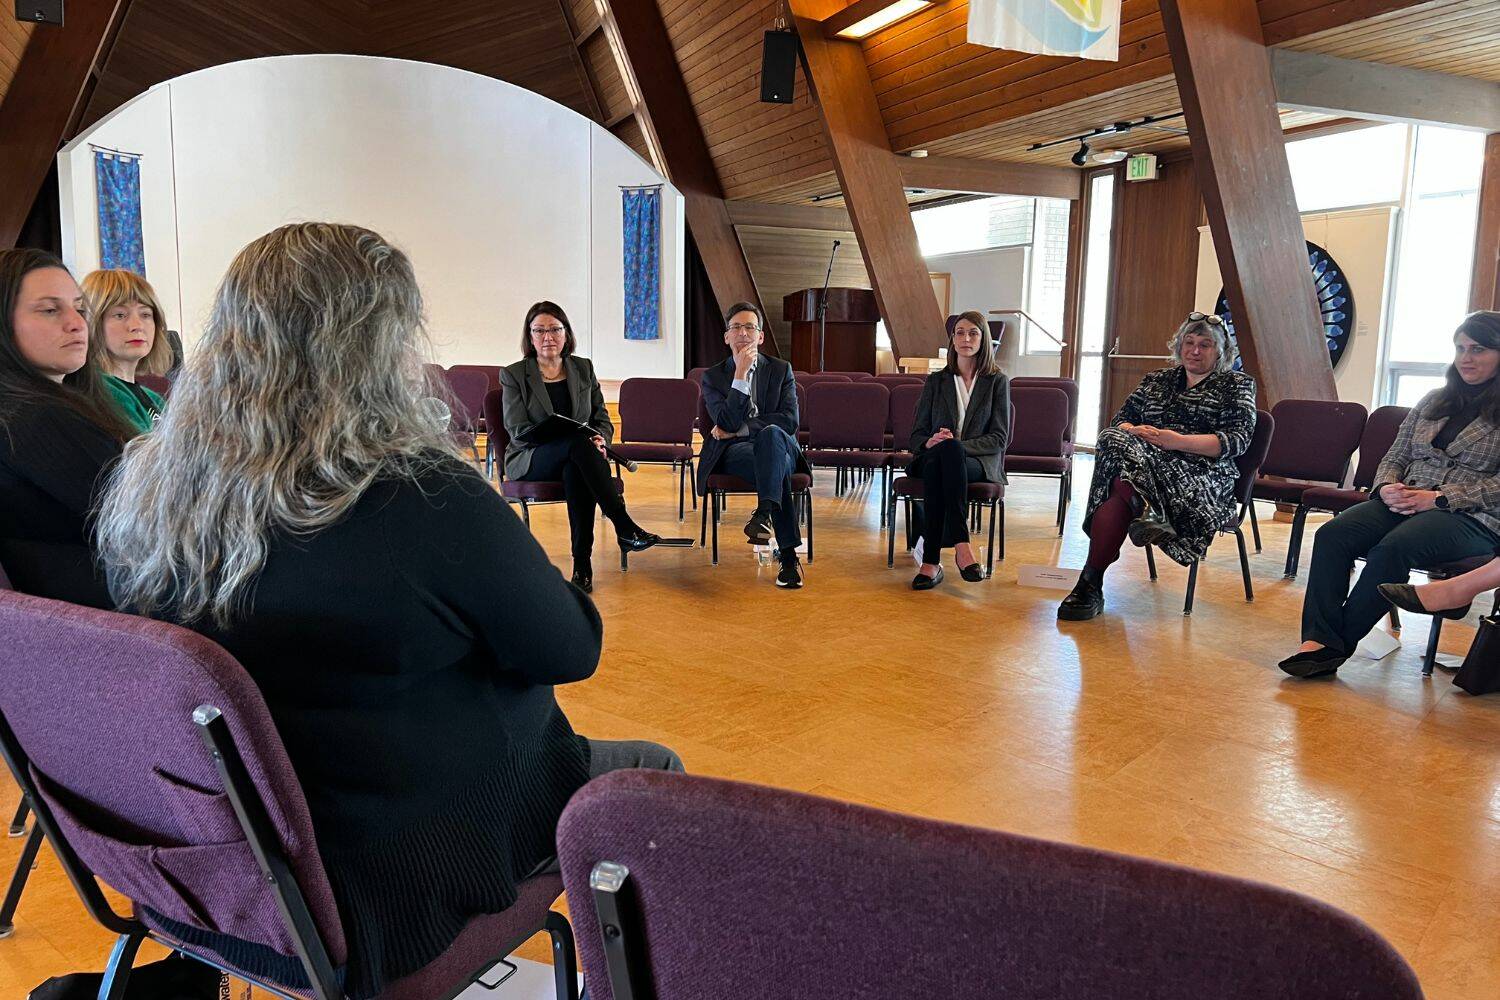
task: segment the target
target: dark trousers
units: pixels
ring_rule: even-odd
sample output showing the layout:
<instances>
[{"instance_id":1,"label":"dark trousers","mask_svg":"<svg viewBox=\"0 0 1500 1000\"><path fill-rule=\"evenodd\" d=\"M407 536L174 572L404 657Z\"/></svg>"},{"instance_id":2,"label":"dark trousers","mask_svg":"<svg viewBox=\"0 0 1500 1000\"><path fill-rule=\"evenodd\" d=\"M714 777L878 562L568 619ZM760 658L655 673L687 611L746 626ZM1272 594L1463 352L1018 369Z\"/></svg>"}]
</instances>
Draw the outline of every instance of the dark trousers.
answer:
<instances>
[{"instance_id":1,"label":"dark trousers","mask_svg":"<svg viewBox=\"0 0 1500 1000\"><path fill-rule=\"evenodd\" d=\"M1380 583L1406 583L1411 569L1494 552L1500 538L1470 517L1449 511L1431 510L1409 516L1395 513L1376 497L1345 511L1317 530L1303 609L1302 637L1348 654L1390 609L1376 589ZM1348 581L1357 557L1365 558L1365 567L1351 590Z\"/></svg>"},{"instance_id":2,"label":"dark trousers","mask_svg":"<svg viewBox=\"0 0 1500 1000\"><path fill-rule=\"evenodd\" d=\"M970 483L984 481L983 468L977 459L966 454L959 440L949 439L923 452L913 472L920 475L924 485L923 520L923 562L933 564L938 563L941 549L969 541L967 489Z\"/></svg>"},{"instance_id":3,"label":"dark trousers","mask_svg":"<svg viewBox=\"0 0 1500 1000\"><path fill-rule=\"evenodd\" d=\"M725 451L718 468L723 473L752 481L756 484L759 506L770 510L778 549L791 550L801 543L800 529L791 486L791 476L796 471L799 448L794 438L779 427L769 424L746 439L732 442Z\"/></svg>"},{"instance_id":4,"label":"dark trousers","mask_svg":"<svg viewBox=\"0 0 1500 1000\"><path fill-rule=\"evenodd\" d=\"M550 442L534 449L525 481L563 481L570 528L572 556L577 561L589 561L594 541L594 512L597 505L615 526L617 531L629 531L633 528L606 459L588 438L576 436Z\"/></svg>"}]
</instances>

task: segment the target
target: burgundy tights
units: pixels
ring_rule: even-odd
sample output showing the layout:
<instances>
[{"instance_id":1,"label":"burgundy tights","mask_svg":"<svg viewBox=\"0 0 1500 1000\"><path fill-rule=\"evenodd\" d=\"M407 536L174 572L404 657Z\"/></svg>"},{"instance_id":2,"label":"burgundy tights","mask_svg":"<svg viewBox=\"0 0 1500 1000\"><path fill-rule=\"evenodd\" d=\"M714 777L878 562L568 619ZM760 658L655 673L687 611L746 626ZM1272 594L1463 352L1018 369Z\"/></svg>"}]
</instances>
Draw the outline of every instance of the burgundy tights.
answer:
<instances>
[{"instance_id":1,"label":"burgundy tights","mask_svg":"<svg viewBox=\"0 0 1500 1000\"><path fill-rule=\"evenodd\" d=\"M1133 501L1136 496L1135 488L1129 482L1117 477L1113 480L1111 494L1093 513L1090 526L1090 547L1084 568L1102 576L1105 569L1118 559L1131 522L1137 515Z\"/></svg>"}]
</instances>

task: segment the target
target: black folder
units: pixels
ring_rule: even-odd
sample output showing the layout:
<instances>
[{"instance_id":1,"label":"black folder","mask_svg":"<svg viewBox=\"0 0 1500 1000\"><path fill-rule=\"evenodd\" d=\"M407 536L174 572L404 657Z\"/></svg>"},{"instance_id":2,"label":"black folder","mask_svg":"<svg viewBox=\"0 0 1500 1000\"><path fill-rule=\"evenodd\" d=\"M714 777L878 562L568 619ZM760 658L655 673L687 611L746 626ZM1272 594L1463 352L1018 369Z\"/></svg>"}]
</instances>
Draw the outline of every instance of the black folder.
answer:
<instances>
[{"instance_id":1,"label":"black folder","mask_svg":"<svg viewBox=\"0 0 1500 1000\"><path fill-rule=\"evenodd\" d=\"M518 436L519 440L531 446L541 446L566 437L580 434L591 438L599 433L593 428L577 420L558 414L553 414Z\"/></svg>"}]
</instances>

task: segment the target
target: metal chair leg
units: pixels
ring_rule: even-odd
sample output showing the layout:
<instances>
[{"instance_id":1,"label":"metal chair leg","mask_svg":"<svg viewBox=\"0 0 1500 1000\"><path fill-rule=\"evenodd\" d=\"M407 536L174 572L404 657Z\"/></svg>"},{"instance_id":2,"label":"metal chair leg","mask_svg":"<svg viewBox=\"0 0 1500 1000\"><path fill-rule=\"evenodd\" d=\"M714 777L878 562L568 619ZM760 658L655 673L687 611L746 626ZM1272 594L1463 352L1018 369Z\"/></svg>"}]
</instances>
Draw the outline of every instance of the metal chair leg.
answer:
<instances>
[{"instance_id":1,"label":"metal chair leg","mask_svg":"<svg viewBox=\"0 0 1500 1000\"><path fill-rule=\"evenodd\" d=\"M531 528L529 516L529 506L527 502L523 500L521 503L523 521L528 530Z\"/></svg>"},{"instance_id":2,"label":"metal chair leg","mask_svg":"<svg viewBox=\"0 0 1500 1000\"><path fill-rule=\"evenodd\" d=\"M999 520L998 541L996 546L998 551L998 559L1003 562L1005 558L1005 542L1006 538L1005 525L1005 504L1003 499L996 501L997 505Z\"/></svg>"},{"instance_id":3,"label":"metal chair leg","mask_svg":"<svg viewBox=\"0 0 1500 1000\"><path fill-rule=\"evenodd\" d=\"M1309 511L1307 507L1299 504L1294 513L1285 569L1284 578L1289 580L1296 579L1300 557L1300 553L1307 515Z\"/></svg>"},{"instance_id":4,"label":"metal chair leg","mask_svg":"<svg viewBox=\"0 0 1500 1000\"><path fill-rule=\"evenodd\" d=\"M678 470L679 488L679 521L683 520L685 516L686 470L686 465L674 462L673 465Z\"/></svg>"},{"instance_id":5,"label":"metal chair leg","mask_svg":"<svg viewBox=\"0 0 1500 1000\"><path fill-rule=\"evenodd\" d=\"M1431 623L1429 637L1422 664L1422 676L1427 677L1432 676L1439 644L1442 623L1443 619L1440 615L1433 615L1430 619Z\"/></svg>"},{"instance_id":6,"label":"metal chair leg","mask_svg":"<svg viewBox=\"0 0 1500 1000\"><path fill-rule=\"evenodd\" d=\"M995 558L996 521L998 509L997 502L993 501L989 503L989 525L986 567L985 575L986 579L992 577Z\"/></svg>"},{"instance_id":7,"label":"metal chair leg","mask_svg":"<svg viewBox=\"0 0 1500 1000\"><path fill-rule=\"evenodd\" d=\"M578 990L575 942L570 923L559 913L551 911L544 924L552 942L552 953L556 1000L578 1000Z\"/></svg>"},{"instance_id":8,"label":"metal chair leg","mask_svg":"<svg viewBox=\"0 0 1500 1000\"><path fill-rule=\"evenodd\" d=\"M696 468L695 463L691 458L686 462L687 478L694 484L694 488L689 491L691 505L694 510L698 509L698 496L696 492Z\"/></svg>"},{"instance_id":9,"label":"metal chair leg","mask_svg":"<svg viewBox=\"0 0 1500 1000\"><path fill-rule=\"evenodd\" d=\"M810 488L805 495L807 530L807 551L809 564L814 560L814 531L813 498Z\"/></svg>"},{"instance_id":10,"label":"metal chair leg","mask_svg":"<svg viewBox=\"0 0 1500 1000\"><path fill-rule=\"evenodd\" d=\"M1245 593L1247 602L1253 602L1254 597L1245 539L1242 531L1237 525L1234 532L1237 541Z\"/></svg>"},{"instance_id":11,"label":"metal chair leg","mask_svg":"<svg viewBox=\"0 0 1500 1000\"><path fill-rule=\"evenodd\" d=\"M1196 559L1190 566L1183 615L1190 616L1192 612L1194 600L1197 574L1199 563Z\"/></svg>"},{"instance_id":12,"label":"metal chair leg","mask_svg":"<svg viewBox=\"0 0 1500 1000\"><path fill-rule=\"evenodd\" d=\"M1153 546L1147 545L1144 547L1147 561L1150 580L1154 582L1158 579L1157 571L1154 557Z\"/></svg>"},{"instance_id":13,"label":"metal chair leg","mask_svg":"<svg viewBox=\"0 0 1500 1000\"><path fill-rule=\"evenodd\" d=\"M894 563L895 534L896 530L895 511L896 499L892 491L887 502L889 506L888 513L889 526L888 537L888 568L893 568Z\"/></svg>"},{"instance_id":14,"label":"metal chair leg","mask_svg":"<svg viewBox=\"0 0 1500 1000\"><path fill-rule=\"evenodd\" d=\"M98 995L99 1000L124 1000L129 977L137 952L144 939L143 935L126 933L120 936L113 947L107 966L104 972Z\"/></svg>"},{"instance_id":15,"label":"metal chair leg","mask_svg":"<svg viewBox=\"0 0 1500 1000\"><path fill-rule=\"evenodd\" d=\"M1262 546L1255 509L1255 501L1252 499L1248 504L1250 519L1256 554L1259 554L1262 550Z\"/></svg>"},{"instance_id":16,"label":"metal chair leg","mask_svg":"<svg viewBox=\"0 0 1500 1000\"><path fill-rule=\"evenodd\" d=\"M0 939L10 936L14 930L14 916L36 860L43 838L43 832L40 826L33 824L30 835L23 846L18 862L3 902L0 906Z\"/></svg>"},{"instance_id":17,"label":"metal chair leg","mask_svg":"<svg viewBox=\"0 0 1500 1000\"><path fill-rule=\"evenodd\" d=\"M722 501L721 494L715 490L712 494L712 510L711 514L712 524L712 564L717 566L719 559L719 530L720 506Z\"/></svg>"},{"instance_id":18,"label":"metal chair leg","mask_svg":"<svg viewBox=\"0 0 1500 1000\"><path fill-rule=\"evenodd\" d=\"M1062 534L1066 513L1067 483L1065 475L1059 477L1059 490L1057 508L1057 525L1060 536Z\"/></svg>"},{"instance_id":19,"label":"metal chair leg","mask_svg":"<svg viewBox=\"0 0 1500 1000\"><path fill-rule=\"evenodd\" d=\"M26 824L30 809L28 801L23 794L8 830L10 838L18 838L24 835L26 831Z\"/></svg>"}]
</instances>

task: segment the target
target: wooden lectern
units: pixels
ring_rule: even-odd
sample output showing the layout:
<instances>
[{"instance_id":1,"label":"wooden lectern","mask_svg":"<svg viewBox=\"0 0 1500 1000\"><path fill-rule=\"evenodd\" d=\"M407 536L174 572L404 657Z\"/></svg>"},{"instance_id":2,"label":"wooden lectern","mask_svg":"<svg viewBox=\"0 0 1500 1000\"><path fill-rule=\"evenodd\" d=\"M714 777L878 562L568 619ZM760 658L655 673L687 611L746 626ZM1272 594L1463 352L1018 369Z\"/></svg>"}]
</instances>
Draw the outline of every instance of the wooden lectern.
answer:
<instances>
[{"instance_id":1,"label":"wooden lectern","mask_svg":"<svg viewBox=\"0 0 1500 1000\"><path fill-rule=\"evenodd\" d=\"M827 292L826 349L819 341L818 304L822 289L807 289L785 296L783 303L783 318L792 324L792 364L795 371L856 371L874 374L876 362L876 324L880 316L874 292L869 289L847 288L829 288Z\"/></svg>"}]
</instances>

